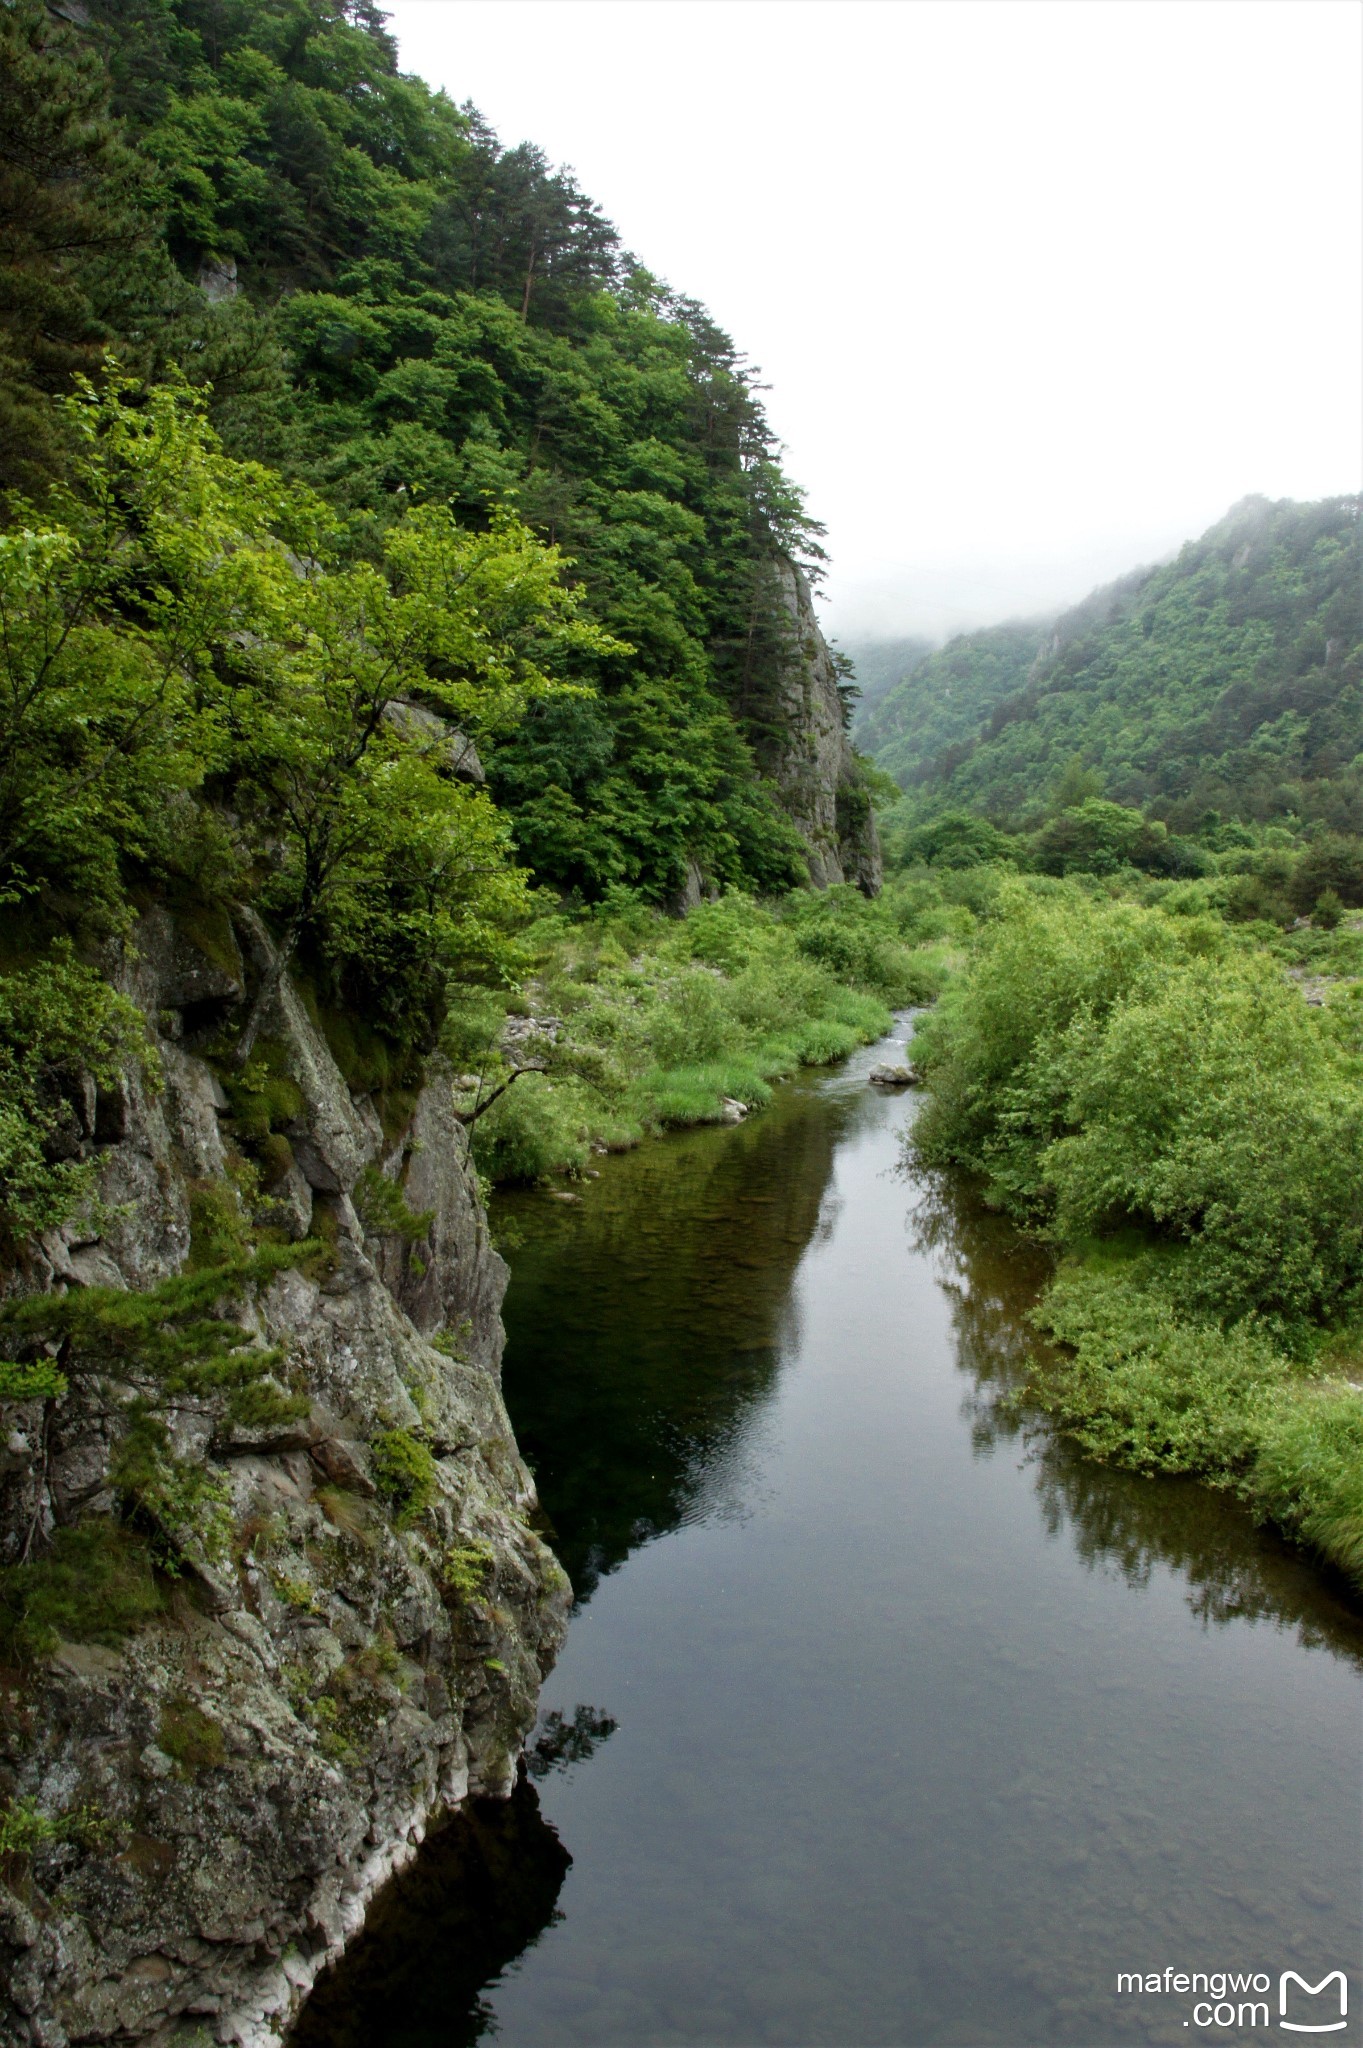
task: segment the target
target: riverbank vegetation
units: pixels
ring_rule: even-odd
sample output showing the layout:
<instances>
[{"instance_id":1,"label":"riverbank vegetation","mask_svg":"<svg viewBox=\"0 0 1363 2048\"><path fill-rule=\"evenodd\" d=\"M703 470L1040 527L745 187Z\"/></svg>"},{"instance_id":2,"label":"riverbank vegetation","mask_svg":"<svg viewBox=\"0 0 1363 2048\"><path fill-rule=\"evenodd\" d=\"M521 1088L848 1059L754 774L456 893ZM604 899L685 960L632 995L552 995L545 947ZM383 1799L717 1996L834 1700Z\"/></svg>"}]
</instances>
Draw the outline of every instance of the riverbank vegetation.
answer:
<instances>
[{"instance_id":1,"label":"riverbank vegetation","mask_svg":"<svg viewBox=\"0 0 1363 2048\"><path fill-rule=\"evenodd\" d=\"M492 1181L534 1181L586 1170L593 1149L621 1149L658 1130L732 1119L769 1101L773 1084L805 1065L827 1065L888 1030L893 1007L934 998L976 926L978 876L906 881L872 903L849 885L762 902L735 892L696 907L682 920L665 917L625 890L586 913L555 907L528 928L521 941L536 967L516 994L470 989L450 1015L446 1048L472 1084L465 1098L472 1108L511 1071L500 1046L513 1045L512 1061L544 1070L524 1072L474 1124L474 1156Z\"/></svg>"},{"instance_id":2,"label":"riverbank vegetation","mask_svg":"<svg viewBox=\"0 0 1363 2048\"><path fill-rule=\"evenodd\" d=\"M888 866L902 874L992 874L997 888L967 961L913 1041L928 1095L914 1138L922 1162L968 1168L993 1202L1052 1245L1061 1263L1038 1317L1058 1346L1031 1391L1091 1453L1149 1472L1189 1472L1232 1490L1363 1584L1363 733L1363 579L1357 497L1306 505L1249 499L1167 564L1134 572L1055 619L986 628L912 660L862 717L858 736L904 791L883 821Z\"/></svg>"},{"instance_id":3,"label":"riverbank vegetation","mask_svg":"<svg viewBox=\"0 0 1363 2048\"><path fill-rule=\"evenodd\" d=\"M1281 934L1215 914L1202 887L1154 889L1128 878L1007 878L968 962L914 1036L913 1055L929 1094L912 1139L923 1163L964 1167L979 1177L989 1200L1053 1243L1062 1263L1036 1317L1058 1344L1028 1390L1092 1454L1147 1472L1185 1472L1230 1489L1363 1584L1363 934L1358 920Z\"/></svg>"}]
</instances>

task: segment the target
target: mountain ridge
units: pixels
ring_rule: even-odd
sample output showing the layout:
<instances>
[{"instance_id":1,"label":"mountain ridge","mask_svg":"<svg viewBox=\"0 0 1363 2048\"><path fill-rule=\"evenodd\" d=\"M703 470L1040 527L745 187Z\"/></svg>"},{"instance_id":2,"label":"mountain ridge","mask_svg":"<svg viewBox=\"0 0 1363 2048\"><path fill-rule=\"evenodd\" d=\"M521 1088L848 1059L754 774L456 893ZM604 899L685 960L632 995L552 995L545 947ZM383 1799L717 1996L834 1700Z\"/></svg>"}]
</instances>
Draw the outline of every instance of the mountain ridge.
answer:
<instances>
[{"instance_id":1,"label":"mountain ridge","mask_svg":"<svg viewBox=\"0 0 1363 2048\"><path fill-rule=\"evenodd\" d=\"M1260 819L1297 815L1343 825L1363 786L1356 763L1363 746L1363 601L1360 596L1359 497L1346 495L1311 503L1248 496L1168 563L1133 570L1048 621L1001 625L958 637L930 656L882 699L858 730L877 763L904 786L915 812L973 808L1000 824L1035 824L1049 788L1073 759L1092 773L1113 800L1145 807L1182 830L1208 809Z\"/></svg>"}]
</instances>

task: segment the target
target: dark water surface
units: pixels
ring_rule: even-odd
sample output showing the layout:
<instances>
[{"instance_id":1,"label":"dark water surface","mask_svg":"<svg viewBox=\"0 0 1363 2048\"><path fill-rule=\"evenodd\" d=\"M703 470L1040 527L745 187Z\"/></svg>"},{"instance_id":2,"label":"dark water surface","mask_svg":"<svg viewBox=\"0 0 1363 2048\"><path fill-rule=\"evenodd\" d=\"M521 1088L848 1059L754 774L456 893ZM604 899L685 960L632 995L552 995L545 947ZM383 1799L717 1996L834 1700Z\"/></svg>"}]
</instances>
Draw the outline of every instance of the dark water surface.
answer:
<instances>
[{"instance_id":1,"label":"dark water surface","mask_svg":"<svg viewBox=\"0 0 1363 2048\"><path fill-rule=\"evenodd\" d=\"M524 1233L507 1306L506 1396L582 1603L546 1693L536 1773L508 1808L482 1807L429 1846L304 2014L299 2048L456 2048L488 2034L512 2048L658 2043L899 2048L933 2045L1356 2039L1359 2008L1361 1622L1315 1570L1200 1488L1133 1479L1088 1465L1008 1406L1031 1343L1024 1317L1042 1274L1008 1229L953 1191L916 1186L899 1165L910 1101L866 1088L878 1047L832 1076L799 1081L739 1130L694 1132L607 1162L578 1207L528 1195L504 1203ZM1295 1968L1312 1984L1339 1967L1350 1971L1349 2026L1326 2036L1279 2032L1279 1972ZM1264 1972L1271 1987L1201 2004L1190 1993L1117 1994L1117 1972ZM1335 1988L1288 2011L1315 2024L1340 2017Z\"/></svg>"}]
</instances>

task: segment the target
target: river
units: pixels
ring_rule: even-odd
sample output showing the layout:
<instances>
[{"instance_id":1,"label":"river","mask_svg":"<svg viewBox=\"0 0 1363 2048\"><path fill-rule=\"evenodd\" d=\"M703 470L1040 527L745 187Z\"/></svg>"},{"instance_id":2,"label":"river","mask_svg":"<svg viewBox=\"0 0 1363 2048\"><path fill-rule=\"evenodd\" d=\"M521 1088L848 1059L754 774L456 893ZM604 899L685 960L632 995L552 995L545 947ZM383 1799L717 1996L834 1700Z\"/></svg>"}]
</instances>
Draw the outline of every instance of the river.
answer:
<instances>
[{"instance_id":1,"label":"river","mask_svg":"<svg viewBox=\"0 0 1363 2048\"><path fill-rule=\"evenodd\" d=\"M580 1602L547 1687L531 1773L508 1808L482 1804L429 1844L302 2016L298 2048L457 2048L489 2035L508 2048L775 2043L778 2048L1281 2040L1279 1973L1350 1971L1348 2040L1362 2031L1357 1966L1363 1917L1359 1752L1363 1624L1337 1587L1226 1501L1187 1483L1139 1480L1085 1463L1016 1400L1032 1338L1024 1316L1044 1275L1035 1255L956 1187L921 1183L904 1165L902 1136L915 1102L865 1085L885 1045L779 1091L774 1107L735 1129L695 1131L605 1161L577 1205L533 1193L500 1198L502 1220L521 1234L507 1306L507 1401ZM1258 1975L1222 2001L1169 1989L1118 1992L1118 1972ZM1309 1998L1289 1984L1290 2018L1338 2020L1338 1986Z\"/></svg>"}]
</instances>

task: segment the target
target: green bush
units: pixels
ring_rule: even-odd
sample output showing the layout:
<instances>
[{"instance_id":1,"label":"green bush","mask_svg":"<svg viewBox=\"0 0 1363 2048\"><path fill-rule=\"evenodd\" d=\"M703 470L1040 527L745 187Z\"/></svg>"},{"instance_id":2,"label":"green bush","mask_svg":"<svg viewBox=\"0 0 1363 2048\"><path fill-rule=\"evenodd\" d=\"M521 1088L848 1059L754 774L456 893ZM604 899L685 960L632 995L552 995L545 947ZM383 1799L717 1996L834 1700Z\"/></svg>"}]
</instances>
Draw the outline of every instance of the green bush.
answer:
<instances>
[{"instance_id":1,"label":"green bush","mask_svg":"<svg viewBox=\"0 0 1363 2048\"><path fill-rule=\"evenodd\" d=\"M354 1205L365 1227L372 1232L396 1235L410 1245L427 1237L435 1213L434 1209L418 1212L411 1209L399 1184L371 1165L362 1171L354 1189Z\"/></svg>"},{"instance_id":2,"label":"green bush","mask_svg":"<svg viewBox=\"0 0 1363 2048\"><path fill-rule=\"evenodd\" d=\"M580 1089L570 1082L553 1086L543 1074L526 1073L473 1124L473 1149L478 1168L496 1183L535 1183L557 1174L580 1171L590 1156Z\"/></svg>"},{"instance_id":3,"label":"green bush","mask_svg":"<svg viewBox=\"0 0 1363 2048\"><path fill-rule=\"evenodd\" d=\"M1085 897L1072 885L1048 901L1021 891L1010 916L987 928L971 967L916 1032L915 1057L930 1090L914 1139L926 1159L954 1160L986 1175L997 1199L1022 1217L1047 1223L1064 1244L1132 1225L1182 1250L1163 1283L1186 1310L1228 1320L1259 1312L1284 1330L1350 1314L1363 1289L1363 1089L1348 1052L1269 957L1237 948L1221 924Z\"/></svg>"},{"instance_id":4,"label":"green bush","mask_svg":"<svg viewBox=\"0 0 1363 2048\"><path fill-rule=\"evenodd\" d=\"M1070 1268L1062 1271L1037 1312L1037 1321L1066 1347L1034 1379L1032 1392L1089 1454L1145 1472L1186 1473L1237 1493L1253 1510L1310 1546L1358 1585L1363 1585L1363 1405L1354 1387L1323 1382L1274 1344L1262 1326L1247 1320L1230 1327L1182 1317L1162 1295L1156 1273L1143 1285L1111 1272Z\"/></svg>"},{"instance_id":5,"label":"green bush","mask_svg":"<svg viewBox=\"0 0 1363 2048\"><path fill-rule=\"evenodd\" d=\"M507 1015L506 998L489 991L465 987L454 990L441 1031L441 1047L457 1070L481 1072L488 1063Z\"/></svg>"},{"instance_id":6,"label":"green bush","mask_svg":"<svg viewBox=\"0 0 1363 2048\"><path fill-rule=\"evenodd\" d=\"M405 1526L420 1518L434 1498L438 1482L438 1467L429 1448L407 1430L396 1428L385 1432L373 1442L374 1480L379 1493L395 1505L400 1526Z\"/></svg>"},{"instance_id":7,"label":"green bush","mask_svg":"<svg viewBox=\"0 0 1363 2048\"><path fill-rule=\"evenodd\" d=\"M1294 1401L1280 1403L1264 1421L1246 1493L1256 1507L1305 1541L1348 1576L1356 1586L1363 1586L1363 1404L1355 1387L1324 1386L1307 1389Z\"/></svg>"},{"instance_id":8,"label":"green bush","mask_svg":"<svg viewBox=\"0 0 1363 2048\"><path fill-rule=\"evenodd\" d=\"M1037 1318L1068 1350L1039 1380L1043 1401L1090 1454L1146 1472L1188 1472L1223 1482L1248 1470L1272 1395L1291 1369L1264 1333L1244 1324L1227 1332L1212 1323L1183 1321L1161 1293L1116 1274L1071 1268L1062 1272L1044 1299Z\"/></svg>"}]
</instances>

